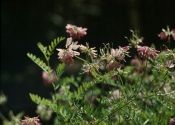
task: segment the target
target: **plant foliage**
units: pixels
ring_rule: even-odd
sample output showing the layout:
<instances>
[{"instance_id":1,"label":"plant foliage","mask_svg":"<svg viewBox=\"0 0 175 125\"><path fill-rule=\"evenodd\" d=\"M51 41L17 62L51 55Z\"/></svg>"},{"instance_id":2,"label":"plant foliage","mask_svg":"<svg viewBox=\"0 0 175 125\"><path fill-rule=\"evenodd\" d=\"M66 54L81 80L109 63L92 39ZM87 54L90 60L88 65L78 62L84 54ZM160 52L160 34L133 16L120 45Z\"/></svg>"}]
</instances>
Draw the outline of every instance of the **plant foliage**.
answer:
<instances>
[{"instance_id":1,"label":"plant foliage","mask_svg":"<svg viewBox=\"0 0 175 125\"><path fill-rule=\"evenodd\" d=\"M47 64L35 55L28 52L27 56L40 67L43 71L48 73L48 77L44 77L43 79L49 81L52 86L54 91L51 94L51 98L47 99L35 94L30 94L31 100L38 105L42 105L53 111L54 124L57 125L103 125L116 125L120 124L125 125L127 124L132 125L138 124L147 125L156 125L154 124L164 125L168 123L169 119L175 115L175 52L170 48L162 50L157 50L153 47L143 46L139 45L143 42L143 37L137 36L139 35L132 30L132 38L128 39L129 43L128 46L122 47L111 48L109 44L106 45L100 49L100 55L95 47L90 48L89 44L83 45L78 43L76 39L80 39L84 35L86 35L86 28L78 27L71 25L67 26L67 31L72 38L66 39L65 49L58 49L59 63L55 69L51 69L49 61L52 54L59 43L64 40L64 36L57 39L53 40L49 46L45 46L40 43L36 44L43 54L47 62ZM67 75L67 72L71 71L80 64L75 62L81 62L80 65L81 70L76 70L76 74ZM168 37L173 37L173 31L168 33ZM83 57L85 53L86 58Z\"/></svg>"}]
</instances>

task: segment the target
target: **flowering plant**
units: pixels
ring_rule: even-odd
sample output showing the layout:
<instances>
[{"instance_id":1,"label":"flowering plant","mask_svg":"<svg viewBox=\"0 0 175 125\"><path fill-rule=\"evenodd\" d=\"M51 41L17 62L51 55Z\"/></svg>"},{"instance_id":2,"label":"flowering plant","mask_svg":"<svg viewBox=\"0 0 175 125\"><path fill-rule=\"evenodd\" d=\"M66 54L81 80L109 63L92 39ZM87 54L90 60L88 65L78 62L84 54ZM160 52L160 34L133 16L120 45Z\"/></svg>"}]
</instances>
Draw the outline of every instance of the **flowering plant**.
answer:
<instances>
[{"instance_id":1,"label":"flowering plant","mask_svg":"<svg viewBox=\"0 0 175 125\"><path fill-rule=\"evenodd\" d=\"M94 47L91 47L89 43L83 45L79 40L87 34L87 28L78 27L74 25L68 24L65 31L69 34L69 38L60 37L52 41L50 45L46 46L40 43L36 44L43 54L46 61L42 60L31 53L27 53L27 56L43 70L43 74L42 76L45 83L53 86L53 93L51 94L51 98L47 99L35 94L30 94L31 99L38 105L37 113L39 117L34 117L35 122L32 124L40 124L38 118L49 120L52 116L54 120L52 124L59 125L67 124L76 125L80 124L84 125L88 124L97 125L132 124L141 124L145 125L149 124L158 124L163 125L167 124L171 117L173 117L175 112L175 49L166 48L165 50L156 50L154 47L142 46L143 41L143 37L141 37L136 33L132 31L132 35L131 39L128 39L129 45L122 47L112 47L108 44L106 44L98 50ZM174 30L172 30L170 34L164 30L158 36L164 40L170 40L174 43ZM56 68L50 64L50 59L56 48L58 55L58 59ZM82 70L76 70L78 73L70 75L66 75L68 72L73 70L78 66ZM65 48L56 47L62 42L65 42ZM173 39L163 39L166 37L170 37L171 34ZM23 124L27 124L28 120L23 120ZM163 37L162 35L164 31L165 32Z\"/></svg>"}]
</instances>

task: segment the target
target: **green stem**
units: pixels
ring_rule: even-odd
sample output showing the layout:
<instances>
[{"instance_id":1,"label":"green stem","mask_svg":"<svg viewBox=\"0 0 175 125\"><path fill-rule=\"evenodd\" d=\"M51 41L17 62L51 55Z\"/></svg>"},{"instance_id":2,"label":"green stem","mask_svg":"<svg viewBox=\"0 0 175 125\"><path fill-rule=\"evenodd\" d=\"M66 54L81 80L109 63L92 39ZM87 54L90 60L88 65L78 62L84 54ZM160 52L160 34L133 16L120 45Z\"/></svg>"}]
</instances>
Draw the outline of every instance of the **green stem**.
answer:
<instances>
[{"instance_id":1,"label":"green stem","mask_svg":"<svg viewBox=\"0 0 175 125\"><path fill-rule=\"evenodd\" d=\"M76 58L82 61L87 63L88 61L85 60L77 56L75 56Z\"/></svg>"}]
</instances>

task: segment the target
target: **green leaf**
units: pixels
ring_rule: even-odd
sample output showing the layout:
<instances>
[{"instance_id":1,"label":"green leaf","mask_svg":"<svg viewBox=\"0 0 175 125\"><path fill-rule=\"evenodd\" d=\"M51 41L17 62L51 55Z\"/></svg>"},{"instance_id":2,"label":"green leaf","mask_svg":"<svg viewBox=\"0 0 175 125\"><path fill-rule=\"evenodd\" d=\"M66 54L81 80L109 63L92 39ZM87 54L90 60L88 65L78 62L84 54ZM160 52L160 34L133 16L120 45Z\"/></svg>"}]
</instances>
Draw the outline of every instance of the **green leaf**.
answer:
<instances>
[{"instance_id":1,"label":"green leaf","mask_svg":"<svg viewBox=\"0 0 175 125\"><path fill-rule=\"evenodd\" d=\"M65 64L64 63L60 63L57 67L56 72L58 77L59 76L60 77L63 73L65 68Z\"/></svg>"},{"instance_id":2,"label":"green leaf","mask_svg":"<svg viewBox=\"0 0 175 125\"><path fill-rule=\"evenodd\" d=\"M49 73L53 72L52 71L51 68L44 63L41 59L37 57L33 54L31 53L27 53L27 56L35 63L46 72Z\"/></svg>"},{"instance_id":3,"label":"green leaf","mask_svg":"<svg viewBox=\"0 0 175 125\"><path fill-rule=\"evenodd\" d=\"M30 95L31 100L37 104L38 104L42 105L47 106L52 109L54 109L52 110L56 112L58 110L57 107L58 109L57 105L50 100L48 99L46 99L35 94L31 94L30 92L29 96Z\"/></svg>"},{"instance_id":4,"label":"green leaf","mask_svg":"<svg viewBox=\"0 0 175 125\"><path fill-rule=\"evenodd\" d=\"M49 60L49 58L47 54L47 46L46 48L43 44L42 46L42 43L38 42L40 43L37 43L37 45L40 50L43 54L47 61Z\"/></svg>"},{"instance_id":5,"label":"green leaf","mask_svg":"<svg viewBox=\"0 0 175 125\"><path fill-rule=\"evenodd\" d=\"M57 37L59 38L52 40L54 41L51 41L50 45L46 46L45 46L40 42L37 43L37 45L40 50L43 54L46 60L49 61L50 57L54 52L55 49L57 45L65 39L65 37Z\"/></svg>"},{"instance_id":6,"label":"green leaf","mask_svg":"<svg viewBox=\"0 0 175 125\"><path fill-rule=\"evenodd\" d=\"M50 45L46 48L48 48L47 51L47 55L50 57L53 53L53 52L58 44L64 40L65 40L65 37L57 37L59 38L52 40L54 41L51 41Z\"/></svg>"}]
</instances>

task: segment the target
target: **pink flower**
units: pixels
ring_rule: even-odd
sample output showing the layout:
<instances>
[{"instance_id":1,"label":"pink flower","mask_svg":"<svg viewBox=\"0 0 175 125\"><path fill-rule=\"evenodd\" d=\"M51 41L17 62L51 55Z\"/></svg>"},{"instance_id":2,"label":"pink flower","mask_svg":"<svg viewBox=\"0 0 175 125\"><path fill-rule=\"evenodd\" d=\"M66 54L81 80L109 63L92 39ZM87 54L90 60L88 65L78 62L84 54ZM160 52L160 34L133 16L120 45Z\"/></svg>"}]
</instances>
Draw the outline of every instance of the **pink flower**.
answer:
<instances>
[{"instance_id":1,"label":"pink flower","mask_svg":"<svg viewBox=\"0 0 175 125\"><path fill-rule=\"evenodd\" d=\"M156 57L157 56L159 51L156 50L152 48L150 48L146 46L138 46L137 49L138 54L143 58L152 58L152 59Z\"/></svg>"},{"instance_id":2,"label":"pink flower","mask_svg":"<svg viewBox=\"0 0 175 125\"><path fill-rule=\"evenodd\" d=\"M127 51L131 48L129 46L126 46L122 47L122 48L125 53L127 53Z\"/></svg>"},{"instance_id":3,"label":"pink flower","mask_svg":"<svg viewBox=\"0 0 175 125\"><path fill-rule=\"evenodd\" d=\"M38 117L32 117L34 118L27 117L26 116L24 120L22 120L21 125L41 125L40 120Z\"/></svg>"},{"instance_id":4,"label":"pink flower","mask_svg":"<svg viewBox=\"0 0 175 125\"><path fill-rule=\"evenodd\" d=\"M174 68L175 66L175 65L171 60L167 60L165 64L166 67L170 69Z\"/></svg>"},{"instance_id":5,"label":"pink flower","mask_svg":"<svg viewBox=\"0 0 175 125\"><path fill-rule=\"evenodd\" d=\"M160 31L160 34L157 35L159 36L161 40L170 41L172 37L174 41L175 39L175 29L170 30L170 29L168 26L166 30L164 29L163 28L161 33Z\"/></svg>"},{"instance_id":6,"label":"pink flower","mask_svg":"<svg viewBox=\"0 0 175 125\"><path fill-rule=\"evenodd\" d=\"M157 35L159 36L161 40L167 40L168 37L165 32L161 31L163 32L160 32L160 34Z\"/></svg>"},{"instance_id":7,"label":"pink flower","mask_svg":"<svg viewBox=\"0 0 175 125\"><path fill-rule=\"evenodd\" d=\"M73 57L76 56L80 55L80 53L76 51L74 51L78 49L80 45L77 45L77 42L73 42L72 39L73 38L68 38L66 42L66 49L57 49L58 52L59 50L58 55L59 59L64 62L68 64L72 63L73 61Z\"/></svg>"},{"instance_id":8,"label":"pink flower","mask_svg":"<svg viewBox=\"0 0 175 125\"><path fill-rule=\"evenodd\" d=\"M60 60L68 64L73 62L73 57L79 55L80 55L80 53L76 51L70 50L72 49L66 49L68 50L64 49L56 49L60 52L58 53L59 59L62 59Z\"/></svg>"},{"instance_id":9,"label":"pink flower","mask_svg":"<svg viewBox=\"0 0 175 125\"><path fill-rule=\"evenodd\" d=\"M47 72L43 71L42 73L42 77L43 81L46 85L48 85L56 81L57 79L56 74L57 73L53 72L49 75Z\"/></svg>"},{"instance_id":10,"label":"pink flower","mask_svg":"<svg viewBox=\"0 0 175 125\"><path fill-rule=\"evenodd\" d=\"M118 60L120 60L118 61L124 60L125 56L128 52L126 52L130 49L129 48L128 46L124 47L119 47L119 49L113 49L112 47L111 52L112 57L114 57Z\"/></svg>"},{"instance_id":11,"label":"pink flower","mask_svg":"<svg viewBox=\"0 0 175 125\"><path fill-rule=\"evenodd\" d=\"M70 36L71 37L75 39L79 39L87 34L86 30L87 32L87 28L78 27L74 25L68 24L67 23L66 30L66 31Z\"/></svg>"},{"instance_id":12,"label":"pink flower","mask_svg":"<svg viewBox=\"0 0 175 125\"><path fill-rule=\"evenodd\" d=\"M73 42L73 40L70 36L70 38L67 38L66 44L65 47L72 50L76 50L81 46L77 44L79 43L77 42Z\"/></svg>"}]
</instances>

